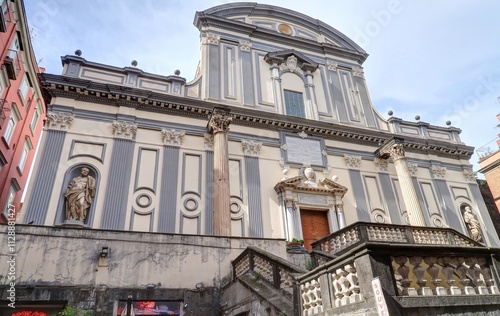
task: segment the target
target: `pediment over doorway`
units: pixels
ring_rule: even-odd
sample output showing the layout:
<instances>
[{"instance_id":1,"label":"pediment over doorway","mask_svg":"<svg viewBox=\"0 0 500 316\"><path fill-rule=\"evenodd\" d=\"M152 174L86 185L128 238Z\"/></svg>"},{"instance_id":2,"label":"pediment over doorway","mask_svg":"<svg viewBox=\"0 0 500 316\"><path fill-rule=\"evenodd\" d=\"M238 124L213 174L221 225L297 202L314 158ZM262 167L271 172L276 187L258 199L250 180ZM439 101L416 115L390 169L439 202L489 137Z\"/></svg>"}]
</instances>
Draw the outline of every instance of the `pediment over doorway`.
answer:
<instances>
[{"instance_id":1,"label":"pediment over doorway","mask_svg":"<svg viewBox=\"0 0 500 316\"><path fill-rule=\"evenodd\" d=\"M315 193L321 195L327 195L338 196L342 198L348 189L334 181L326 178L322 179L317 183L307 179L305 175L301 175L289 179L285 179L277 183L274 188L279 195L281 192L292 191L298 191Z\"/></svg>"}]
</instances>

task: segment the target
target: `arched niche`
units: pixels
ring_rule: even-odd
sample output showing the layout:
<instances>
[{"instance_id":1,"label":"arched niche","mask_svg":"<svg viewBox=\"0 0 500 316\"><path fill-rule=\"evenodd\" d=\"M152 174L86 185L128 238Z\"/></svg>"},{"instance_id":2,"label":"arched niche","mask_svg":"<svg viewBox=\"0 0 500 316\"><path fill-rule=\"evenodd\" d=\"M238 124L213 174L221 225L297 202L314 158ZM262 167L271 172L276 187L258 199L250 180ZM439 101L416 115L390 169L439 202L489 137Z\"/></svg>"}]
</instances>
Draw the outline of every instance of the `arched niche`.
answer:
<instances>
[{"instance_id":1,"label":"arched niche","mask_svg":"<svg viewBox=\"0 0 500 316\"><path fill-rule=\"evenodd\" d=\"M96 189L96 193L94 197L89 210L83 224L86 227L92 227L93 221L95 216L95 212L96 202L98 198L99 191L100 175L98 168L91 164L87 163L79 163L69 167L64 176L63 184L59 191L59 196L57 209L56 214L54 221L54 225L61 225L65 222L66 218L66 205L65 192L69 185L72 179L79 176L82 168L88 168L89 172L89 176L95 177Z\"/></svg>"},{"instance_id":2,"label":"arched niche","mask_svg":"<svg viewBox=\"0 0 500 316\"><path fill-rule=\"evenodd\" d=\"M469 203L463 202L459 204L459 208L462 219L467 233L469 237L475 241L480 243L485 244L484 232L482 223L480 218L472 206Z\"/></svg>"}]
</instances>

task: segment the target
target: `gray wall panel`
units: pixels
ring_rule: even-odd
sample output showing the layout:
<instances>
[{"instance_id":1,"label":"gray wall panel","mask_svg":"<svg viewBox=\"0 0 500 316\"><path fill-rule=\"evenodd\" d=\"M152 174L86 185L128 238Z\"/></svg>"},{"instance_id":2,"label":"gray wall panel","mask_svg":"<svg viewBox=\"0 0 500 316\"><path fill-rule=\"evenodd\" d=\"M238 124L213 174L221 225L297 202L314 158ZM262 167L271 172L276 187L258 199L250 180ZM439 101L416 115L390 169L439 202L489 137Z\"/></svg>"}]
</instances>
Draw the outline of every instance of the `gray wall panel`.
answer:
<instances>
[{"instance_id":1,"label":"gray wall panel","mask_svg":"<svg viewBox=\"0 0 500 316\"><path fill-rule=\"evenodd\" d=\"M253 157L245 156L245 169L247 181L248 195L248 202L249 224L249 237L264 237L263 227L262 212L261 193L260 176L259 161L257 157Z\"/></svg>"},{"instance_id":2,"label":"gray wall panel","mask_svg":"<svg viewBox=\"0 0 500 316\"><path fill-rule=\"evenodd\" d=\"M134 151L134 142L122 139L115 139L113 145L112 155L111 159L103 209L103 216L101 224L101 228L105 229L124 230L126 217L128 211L127 206L131 176Z\"/></svg>"},{"instance_id":3,"label":"gray wall panel","mask_svg":"<svg viewBox=\"0 0 500 316\"><path fill-rule=\"evenodd\" d=\"M396 198L395 192L393 191L393 187L389 175L384 173L379 173L379 177L382 188L383 195L387 205L391 220L392 224L402 224L401 219L400 212Z\"/></svg>"},{"instance_id":4,"label":"gray wall panel","mask_svg":"<svg viewBox=\"0 0 500 316\"><path fill-rule=\"evenodd\" d=\"M205 208L205 235L213 235L213 197L214 175L214 155L213 151L206 151L206 175Z\"/></svg>"},{"instance_id":5,"label":"gray wall panel","mask_svg":"<svg viewBox=\"0 0 500 316\"><path fill-rule=\"evenodd\" d=\"M243 101L244 105L255 106L254 91L254 82L252 66L252 62L251 53L246 51L240 51L241 54L242 72L241 80L243 81Z\"/></svg>"},{"instance_id":6,"label":"gray wall panel","mask_svg":"<svg viewBox=\"0 0 500 316\"><path fill-rule=\"evenodd\" d=\"M479 209L478 212L480 213L483 220L485 231L483 231L483 234L488 236L489 241L493 247L500 247L499 238L497 234L486 206L477 184L470 183L469 188L472 193L472 195L477 204Z\"/></svg>"},{"instance_id":7,"label":"gray wall panel","mask_svg":"<svg viewBox=\"0 0 500 316\"><path fill-rule=\"evenodd\" d=\"M430 221L430 218L429 213L427 210L426 204L417 178L416 177L412 177L412 180L414 188L416 192L421 209L423 213L424 218L426 222L426 225L429 225ZM404 194L404 192L401 193Z\"/></svg>"},{"instance_id":8,"label":"gray wall panel","mask_svg":"<svg viewBox=\"0 0 500 316\"><path fill-rule=\"evenodd\" d=\"M454 204L451 193L445 180L439 179L434 179L435 186L437 189L438 199L440 202L445 219L450 227L466 235L468 234L462 230L462 226L460 222L461 220L455 209Z\"/></svg>"},{"instance_id":9,"label":"gray wall panel","mask_svg":"<svg viewBox=\"0 0 500 316\"><path fill-rule=\"evenodd\" d=\"M370 210L368 210L368 205L364 190L362 178L359 170L355 170L349 169L349 175L352 185L354 196L356 202L358 218L359 221L367 222L371 222L370 214Z\"/></svg>"},{"instance_id":10,"label":"gray wall panel","mask_svg":"<svg viewBox=\"0 0 500 316\"><path fill-rule=\"evenodd\" d=\"M366 122L369 127L376 127L376 123L375 122L373 109L371 107L364 79L360 77L354 77L359 91L362 104L362 106L365 116Z\"/></svg>"},{"instance_id":11,"label":"gray wall panel","mask_svg":"<svg viewBox=\"0 0 500 316\"><path fill-rule=\"evenodd\" d=\"M165 146L164 150L161 181L160 209L158 223L158 231L160 232L175 233L176 214L177 188L177 184L179 164L179 148L175 147Z\"/></svg>"},{"instance_id":12,"label":"gray wall panel","mask_svg":"<svg viewBox=\"0 0 500 316\"><path fill-rule=\"evenodd\" d=\"M27 223L33 222L34 225L42 225L44 224L50 201L54 188L55 179L58 173L60 159L64 143L66 132L61 131L49 130L47 134L41 155L39 156L40 162L38 172L34 181L30 200L26 212L24 222Z\"/></svg>"},{"instance_id":13,"label":"gray wall panel","mask_svg":"<svg viewBox=\"0 0 500 316\"><path fill-rule=\"evenodd\" d=\"M208 45L208 79L209 83L208 84L208 95L210 99L220 100L220 53L219 46L213 45Z\"/></svg>"},{"instance_id":14,"label":"gray wall panel","mask_svg":"<svg viewBox=\"0 0 500 316\"><path fill-rule=\"evenodd\" d=\"M348 122L347 112L346 107L341 89L340 80L337 72L329 72L330 77L331 75L330 91L333 96L334 110L336 110L337 111L339 116L339 120L343 122Z\"/></svg>"}]
</instances>

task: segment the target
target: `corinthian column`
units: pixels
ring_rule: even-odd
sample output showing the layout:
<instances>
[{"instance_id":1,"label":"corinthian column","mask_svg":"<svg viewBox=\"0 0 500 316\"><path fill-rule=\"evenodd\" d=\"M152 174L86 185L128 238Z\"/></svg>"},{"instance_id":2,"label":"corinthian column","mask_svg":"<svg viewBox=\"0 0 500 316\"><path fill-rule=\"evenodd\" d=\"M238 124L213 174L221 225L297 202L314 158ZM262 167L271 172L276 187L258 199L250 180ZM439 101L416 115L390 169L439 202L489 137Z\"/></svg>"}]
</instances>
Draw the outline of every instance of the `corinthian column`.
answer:
<instances>
[{"instance_id":1,"label":"corinthian column","mask_svg":"<svg viewBox=\"0 0 500 316\"><path fill-rule=\"evenodd\" d=\"M397 139L393 139L381 147L378 151L381 158L386 158L390 155L393 159L402 194L407 211L410 225L415 226L426 226L425 220L423 214L414 186L412 182L412 178L404 152L402 140Z\"/></svg>"},{"instance_id":2,"label":"corinthian column","mask_svg":"<svg viewBox=\"0 0 500 316\"><path fill-rule=\"evenodd\" d=\"M213 223L213 234L217 236L231 236L231 231L230 195L229 178L228 138L229 126L233 118L229 114L229 110L218 108L214 108L209 120L207 128L209 133L213 134L214 168L213 212L214 210Z\"/></svg>"}]
</instances>

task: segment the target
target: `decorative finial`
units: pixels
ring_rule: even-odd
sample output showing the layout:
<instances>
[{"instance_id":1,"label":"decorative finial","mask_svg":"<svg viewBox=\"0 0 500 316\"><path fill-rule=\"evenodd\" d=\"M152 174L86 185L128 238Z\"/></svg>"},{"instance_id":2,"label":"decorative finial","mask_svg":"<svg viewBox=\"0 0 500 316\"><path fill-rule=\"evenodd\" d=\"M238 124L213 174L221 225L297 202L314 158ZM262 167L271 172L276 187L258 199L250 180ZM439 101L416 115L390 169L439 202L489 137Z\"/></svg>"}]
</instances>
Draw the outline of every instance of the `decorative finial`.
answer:
<instances>
[{"instance_id":1,"label":"decorative finial","mask_svg":"<svg viewBox=\"0 0 500 316\"><path fill-rule=\"evenodd\" d=\"M449 120L447 120L446 123L447 126L450 126L451 125L451 121Z\"/></svg>"},{"instance_id":2,"label":"decorative finial","mask_svg":"<svg viewBox=\"0 0 500 316\"><path fill-rule=\"evenodd\" d=\"M79 49L78 48L75 52L76 57L77 56L81 56L82 55L82 51Z\"/></svg>"},{"instance_id":3,"label":"decorative finial","mask_svg":"<svg viewBox=\"0 0 500 316\"><path fill-rule=\"evenodd\" d=\"M419 121L420 120L420 116L418 115L416 115L415 118L415 120Z\"/></svg>"},{"instance_id":4,"label":"decorative finial","mask_svg":"<svg viewBox=\"0 0 500 316\"><path fill-rule=\"evenodd\" d=\"M138 65L138 62L135 60L132 60L131 64L134 68L135 67Z\"/></svg>"},{"instance_id":5,"label":"decorative finial","mask_svg":"<svg viewBox=\"0 0 500 316\"><path fill-rule=\"evenodd\" d=\"M388 113L389 116L392 116L393 115L393 111L391 110L389 110Z\"/></svg>"},{"instance_id":6,"label":"decorative finial","mask_svg":"<svg viewBox=\"0 0 500 316\"><path fill-rule=\"evenodd\" d=\"M174 73L177 77L178 76L181 74L180 69L179 71L178 69L174 71Z\"/></svg>"}]
</instances>

